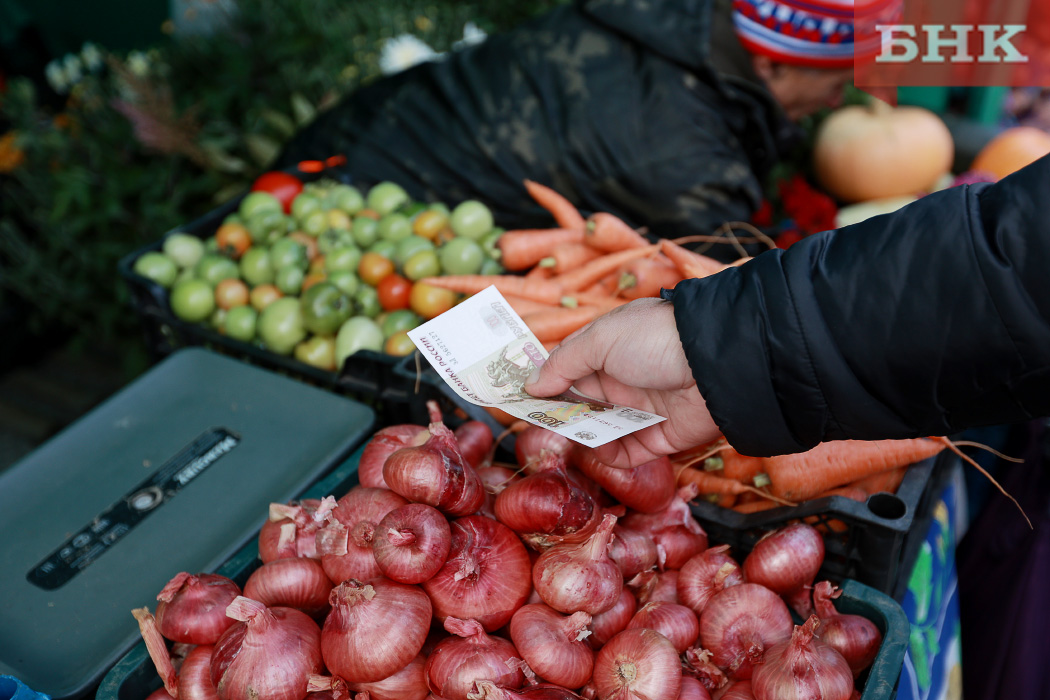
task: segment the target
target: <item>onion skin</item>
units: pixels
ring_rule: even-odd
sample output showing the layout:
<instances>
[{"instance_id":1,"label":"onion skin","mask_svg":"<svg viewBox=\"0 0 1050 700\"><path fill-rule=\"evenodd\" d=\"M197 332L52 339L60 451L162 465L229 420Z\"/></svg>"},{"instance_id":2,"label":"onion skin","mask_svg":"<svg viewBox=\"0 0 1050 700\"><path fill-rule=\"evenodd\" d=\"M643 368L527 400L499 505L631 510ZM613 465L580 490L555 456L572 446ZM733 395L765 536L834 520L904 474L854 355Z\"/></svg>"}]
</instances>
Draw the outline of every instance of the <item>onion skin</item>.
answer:
<instances>
[{"instance_id":1,"label":"onion skin","mask_svg":"<svg viewBox=\"0 0 1050 700\"><path fill-rule=\"evenodd\" d=\"M178 676L178 700L218 700L219 696L211 680L210 665L214 646L210 645L201 645L193 648L186 657L181 666Z\"/></svg>"},{"instance_id":2,"label":"onion skin","mask_svg":"<svg viewBox=\"0 0 1050 700\"><path fill-rule=\"evenodd\" d=\"M658 571L653 570L642 572L625 583L634 593L639 604L643 605L650 602L657 602L662 601L676 603L681 603L677 594L677 583L679 572L675 570Z\"/></svg>"},{"instance_id":3,"label":"onion skin","mask_svg":"<svg viewBox=\"0 0 1050 700\"><path fill-rule=\"evenodd\" d=\"M740 680L730 685L726 692L722 694L719 700L755 700L750 680Z\"/></svg>"},{"instance_id":4,"label":"onion skin","mask_svg":"<svg viewBox=\"0 0 1050 700\"><path fill-rule=\"evenodd\" d=\"M570 439L539 426L528 425L517 436L515 442L515 455L519 465L526 466L531 461L538 458L542 450L548 450L567 456L573 448L574 443Z\"/></svg>"},{"instance_id":5,"label":"onion skin","mask_svg":"<svg viewBox=\"0 0 1050 700\"><path fill-rule=\"evenodd\" d=\"M882 634L872 621L860 615L838 613L831 600L842 593L827 580L815 584L813 596L815 612L821 623L816 632L820 639L840 653L846 660L856 678L871 665L877 655L882 643Z\"/></svg>"},{"instance_id":6,"label":"onion skin","mask_svg":"<svg viewBox=\"0 0 1050 700\"><path fill-rule=\"evenodd\" d=\"M814 615L801 625L794 627L791 637L772 646L766 651L764 661L755 669L752 681L752 691L756 700L849 700L854 690L853 675L846 660L838 652L815 636L815 632L820 623L819 619Z\"/></svg>"},{"instance_id":7,"label":"onion skin","mask_svg":"<svg viewBox=\"0 0 1050 700\"><path fill-rule=\"evenodd\" d=\"M409 503L405 498L387 489L356 486L339 499L327 525L317 532L317 544L323 568L332 582L337 584L349 579L368 580L382 575L382 571L376 561L373 552L373 543L376 525L391 511Z\"/></svg>"},{"instance_id":8,"label":"onion skin","mask_svg":"<svg viewBox=\"0 0 1050 700\"><path fill-rule=\"evenodd\" d=\"M627 625L627 629L642 628L652 629L664 635L672 643L679 655L694 644L699 636L699 620L693 610L683 605L662 601L648 602L638 610Z\"/></svg>"},{"instance_id":9,"label":"onion skin","mask_svg":"<svg viewBox=\"0 0 1050 700\"><path fill-rule=\"evenodd\" d=\"M313 617L317 617L327 612L329 607L328 598L333 586L319 561L307 558L287 558L272 561L263 565L251 574L245 584L244 596L260 602L269 607L281 606L297 609Z\"/></svg>"},{"instance_id":10,"label":"onion skin","mask_svg":"<svg viewBox=\"0 0 1050 700\"><path fill-rule=\"evenodd\" d=\"M400 583L417 584L430 579L445 563L451 544L451 531L446 517L438 510L425 504L410 503L390 511L378 524L373 541L373 552L377 565L385 576Z\"/></svg>"},{"instance_id":11,"label":"onion skin","mask_svg":"<svg viewBox=\"0 0 1050 700\"><path fill-rule=\"evenodd\" d=\"M532 591L529 573L532 567L528 551L516 534L502 523L482 515L475 515L453 520L450 525L452 535L449 555L443 567L429 580L421 584L433 603L435 616L441 621L449 617L477 620L488 632L495 631L510 621L514 612L523 605Z\"/></svg>"},{"instance_id":12,"label":"onion skin","mask_svg":"<svg viewBox=\"0 0 1050 700\"><path fill-rule=\"evenodd\" d=\"M658 560L658 552L655 542L646 534L617 524L613 531L614 536L609 549L609 556L617 565L625 579L629 579L642 572L654 568Z\"/></svg>"},{"instance_id":13,"label":"onion skin","mask_svg":"<svg viewBox=\"0 0 1050 700\"><path fill-rule=\"evenodd\" d=\"M165 585L157 597L158 604L154 615L158 631L169 640L191 644L214 644L235 621L226 616L225 610L241 593L240 587L230 579L216 574L202 573L195 576L181 571Z\"/></svg>"},{"instance_id":14,"label":"onion skin","mask_svg":"<svg viewBox=\"0 0 1050 700\"><path fill-rule=\"evenodd\" d=\"M693 515L687 502L696 496L697 490L695 485L691 484L679 489L668 507L655 513L630 513L623 519L622 526L648 533L664 553L664 557L659 563L659 568L678 570L693 556L708 548L708 537Z\"/></svg>"},{"instance_id":15,"label":"onion skin","mask_svg":"<svg viewBox=\"0 0 1050 700\"><path fill-rule=\"evenodd\" d=\"M388 457L383 468L383 476L390 489L412 502L425 503L453 517L458 517L476 513L484 503L485 490L475 470L467 463L459 449L453 433L440 421L431 422L428 430L429 436L423 445L401 448Z\"/></svg>"},{"instance_id":16,"label":"onion skin","mask_svg":"<svg viewBox=\"0 0 1050 700\"><path fill-rule=\"evenodd\" d=\"M476 469L484 465L495 439L491 429L483 422L476 420L468 420L457 427L454 431L454 435L464 458L470 466Z\"/></svg>"},{"instance_id":17,"label":"onion skin","mask_svg":"<svg viewBox=\"0 0 1050 700\"><path fill-rule=\"evenodd\" d=\"M277 559L296 557L318 558L315 534L323 525L329 512L334 508L336 502L333 497L329 496L322 499L306 499L286 504L271 503L268 518L261 528L258 540L259 546L259 558L264 564Z\"/></svg>"},{"instance_id":18,"label":"onion skin","mask_svg":"<svg viewBox=\"0 0 1050 700\"><path fill-rule=\"evenodd\" d=\"M513 690L499 687L490 681L482 680L476 682L473 691L468 694L468 700L582 700L581 696L561 686L545 683L541 683L525 687L519 690Z\"/></svg>"},{"instance_id":19,"label":"onion skin","mask_svg":"<svg viewBox=\"0 0 1050 700\"><path fill-rule=\"evenodd\" d=\"M462 620L450 617L445 620L445 628L456 636L441 641L428 656L426 667L427 682L431 692L448 700L467 700L476 680L488 680L497 685L514 689L520 688L525 683L525 676L520 666L520 656L511 642L503 638L491 636L474 620Z\"/></svg>"},{"instance_id":20,"label":"onion skin","mask_svg":"<svg viewBox=\"0 0 1050 700\"><path fill-rule=\"evenodd\" d=\"M764 650L791 637L793 622L787 606L780 596L759 584L743 583L725 589L713 597L700 615L700 638L702 646L712 652L712 660L733 679L750 679L754 665L762 661Z\"/></svg>"},{"instance_id":21,"label":"onion skin","mask_svg":"<svg viewBox=\"0 0 1050 700\"><path fill-rule=\"evenodd\" d=\"M680 691L682 674L678 655L670 641L654 630L637 628L626 630L613 637L596 655L593 682L599 700L677 700Z\"/></svg>"},{"instance_id":22,"label":"onion skin","mask_svg":"<svg viewBox=\"0 0 1050 700\"><path fill-rule=\"evenodd\" d=\"M424 700L429 693L425 670L426 658L420 654L415 657L403 668L387 678L374 682L349 684L350 689L359 692L367 692L372 700Z\"/></svg>"},{"instance_id":23,"label":"onion skin","mask_svg":"<svg viewBox=\"0 0 1050 700\"><path fill-rule=\"evenodd\" d=\"M771 533L759 541L743 561L743 572L747 581L759 584L785 597L790 596L795 610L804 618L812 614L812 602L803 590L812 584L823 562L825 551L823 536L813 527L804 523L794 523Z\"/></svg>"},{"instance_id":24,"label":"onion skin","mask_svg":"<svg viewBox=\"0 0 1050 700\"><path fill-rule=\"evenodd\" d=\"M608 548L617 517L606 513L597 530L587 541L577 544L563 544L550 548L539 556L532 569L533 585L545 603L557 611L569 614L582 610L593 616L611 608L618 601L623 585L623 579L618 566L608 557Z\"/></svg>"},{"instance_id":25,"label":"onion skin","mask_svg":"<svg viewBox=\"0 0 1050 700\"><path fill-rule=\"evenodd\" d=\"M707 689L696 679L688 676L682 676L678 700L711 700L711 696Z\"/></svg>"},{"instance_id":26,"label":"onion skin","mask_svg":"<svg viewBox=\"0 0 1050 700\"><path fill-rule=\"evenodd\" d=\"M591 622L591 615L581 611L568 616L563 615L544 604L524 605L516 612L510 622L510 637L519 653L537 675L551 683L570 688L582 687L590 678L593 670L594 652L585 640L591 633L586 629Z\"/></svg>"},{"instance_id":27,"label":"onion skin","mask_svg":"<svg viewBox=\"0 0 1050 700\"><path fill-rule=\"evenodd\" d=\"M267 608L260 603L246 598L239 598L227 608L227 613L240 621L229 628L214 646L210 667L211 679L221 700L252 700L263 697L273 700L301 700L307 695L307 676L320 672L323 667L320 649L320 630L315 622L304 613L290 608Z\"/></svg>"},{"instance_id":28,"label":"onion skin","mask_svg":"<svg viewBox=\"0 0 1050 700\"><path fill-rule=\"evenodd\" d=\"M616 603L608 610L593 616L590 627L592 634L586 639L594 651L599 649L613 637L625 629L637 610L637 602L632 592L624 586Z\"/></svg>"},{"instance_id":29,"label":"onion skin","mask_svg":"<svg viewBox=\"0 0 1050 700\"><path fill-rule=\"evenodd\" d=\"M366 584L355 580L346 581L333 590L330 599L332 610L325 620L321 635L321 649L325 664L330 671L349 683L373 682L387 678L403 668L419 654L429 631L432 609L430 599L419 587L400 583L377 577Z\"/></svg>"},{"instance_id":30,"label":"onion skin","mask_svg":"<svg viewBox=\"0 0 1050 700\"><path fill-rule=\"evenodd\" d=\"M600 486L619 503L634 511L642 513L657 513L669 507L676 492L676 478L673 466L668 457L662 457L632 468L621 469L607 465L597 460L593 449L576 445L573 451L573 465Z\"/></svg>"},{"instance_id":31,"label":"onion skin","mask_svg":"<svg viewBox=\"0 0 1050 700\"><path fill-rule=\"evenodd\" d=\"M728 554L729 545L721 545L710 548L690 558L681 568L677 581L677 593L679 600L698 614L702 613L710 598L725 588L745 582L744 574L739 564Z\"/></svg>"},{"instance_id":32,"label":"onion skin","mask_svg":"<svg viewBox=\"0 0 1050 700\"><path fill-rule=\"evenodd\" d=\"M383 428L375 433L363 449L359 462L358 473L359 485L368 488L389 488L383 477L383 469L386 459L394 452L402 448L418 444L417 439L427 432L424 426L412 424L402 424Z\"/></svg>"},{"instance_id":33,"label":"onion skin","mask_svg":"<svg viewBox=\"0 0 1050 700\"><path fill-rule=\"evenodd\" d=\"M724 672L711 660L711 652L700 647L687 649L683 657L685 672L697 680L710 692L716 692L726 686L728 679Z\"/></svg>"},{"instance_id":34,"label":"onion skin","mask_svg":"<svg viewBox=\"0 0 1050 700\"><path fill-rule=\"evenodd\" d=\"M557 543L585 541L597 526L602 514L593 497L583 488L569 478L564 457L544 450L536 463L537 468L530 475L509 484L496 496L494 510L498 520L519 534L530 547L540 552Z\"/></svg>"}]
</instances>

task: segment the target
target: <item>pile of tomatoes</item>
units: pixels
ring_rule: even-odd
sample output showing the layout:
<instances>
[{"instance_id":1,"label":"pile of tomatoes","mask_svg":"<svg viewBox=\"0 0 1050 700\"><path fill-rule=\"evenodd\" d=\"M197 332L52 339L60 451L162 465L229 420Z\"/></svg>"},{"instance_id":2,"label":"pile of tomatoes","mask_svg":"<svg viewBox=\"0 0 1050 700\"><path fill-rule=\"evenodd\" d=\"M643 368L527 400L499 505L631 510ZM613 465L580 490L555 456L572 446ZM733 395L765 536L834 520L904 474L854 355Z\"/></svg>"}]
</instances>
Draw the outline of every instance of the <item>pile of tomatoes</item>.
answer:
<instances>
[{"instance_id":1,"label":"pile of tomatoes","mask_svg":"<svg viewBox=\"0 0 1050 700\"><path fill-rule=\"evenodd\" d=\"M406 332L448 309L459 300L456 293L419 281L442 274L500 274L497 241L503 230L495 226L489 207L476 200L463 201L452 208L443 203L415 202L399 184L387 181L366 188L328 179L305 182L286 172L265 173L215 231L204 238L183 232L168 233L160 249L143 253L134 261L134 272L167 289L172 314L184 321L204 324L235 340L251 343L326 370L337 371L358 350L370 350L400 356L414 351Z\"/></svg>"}]
</instances>

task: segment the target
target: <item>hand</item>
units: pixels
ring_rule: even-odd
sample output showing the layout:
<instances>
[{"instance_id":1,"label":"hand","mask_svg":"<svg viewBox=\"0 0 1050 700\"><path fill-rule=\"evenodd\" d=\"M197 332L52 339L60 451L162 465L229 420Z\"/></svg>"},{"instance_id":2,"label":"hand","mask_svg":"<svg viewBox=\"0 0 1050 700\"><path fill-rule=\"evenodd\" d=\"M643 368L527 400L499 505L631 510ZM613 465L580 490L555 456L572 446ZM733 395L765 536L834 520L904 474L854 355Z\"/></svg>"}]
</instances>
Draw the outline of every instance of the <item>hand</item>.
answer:
<instances>
[{"instance_id":1,"label":"hand","mask_svg":"<svg viewBox=\"0 0 1050 700\"><path fill-rule=\"evenodd\" d=\"M671 302L647 297L628 303L599 318L571 335L553 350L549 358L525 385L527 392L538 397L557 395L573 386L581 393L594 398L649 411L668 419L596 449L596 458L612 466L631 467L716 439L719 433L698 390L679 338Z\"/></svg>"}]
</instances>

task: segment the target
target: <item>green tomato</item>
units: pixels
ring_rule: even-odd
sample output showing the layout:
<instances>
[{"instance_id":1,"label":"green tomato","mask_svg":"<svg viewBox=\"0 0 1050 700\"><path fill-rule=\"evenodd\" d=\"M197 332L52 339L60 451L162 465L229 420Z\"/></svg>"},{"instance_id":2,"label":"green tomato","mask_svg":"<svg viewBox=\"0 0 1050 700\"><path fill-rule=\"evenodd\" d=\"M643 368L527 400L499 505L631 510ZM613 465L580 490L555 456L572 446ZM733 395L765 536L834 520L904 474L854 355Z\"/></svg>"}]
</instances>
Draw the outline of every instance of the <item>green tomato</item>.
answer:
<instances>
[{"instance_id":1,"label":"green tomato","mask_svg":"<svg viewBox=\"0 0 1050 700\"><path fill-rule=\"evenodd\" d=\"M320 335L330 335L335 333L339 328L352 314L354 309L352 299L335 285L327 281L321 281L310 287L302 295L300 301L302 307L304 327L312 333Z\"/></svg>"},{"instance_id":2,"label":"green tomato","mask_svg":"<svg viewBox=\"0 0 1050 700\"><path fill-rule=\"evenodd\" d=\"M428 208L426 204L416 201L411 201L400 208L400 212L411 219L413 219L420 213Z\"/></svg>"},{"instance_id":3,"label":"green tomato","mask_svg":"<svg viewBox=\"0 0 1050 700\"><path fill-rule=\"evenodd\" d=\"M161 252L151 251L145 253L135 260L133 267L135 273L147 278L164 288L169 288L174 284L179 272L179 266L172 258Z\"/></svg>"},{"instance_id":4,"label":"green tomato","mask_svg":"<svg viewBox=\"0 0 1050 700\"><path fill-rule=\"evenodd\" d=\"M479 271L479 274L486 275L491 275L504 274L506 271L504 267L497 261L491 258L485 258Z\"/></svg>"},{"instance_id":5,"label":"green tomato","mask_svg":"<svg viewBox=\"0 0 1050 700\"><path fill-rule=\"evenodd\" d=\"M251 216L246 218L246 226L251 234L253 241L269 244L282 237L287 231L285 216L279 208L278 210L263 210Z\"/></svg>"},{"instance_id":6,"label":"green tomato","mask_svg":"<svg viewBox=\"0 0 1050 700\"><path fill-rule=\"evenodd\" d=\"M362 248L366 248L371 245L379 239L378 221L372 218L363 216L353 218L351 231L355 243Z\"/></svg>"},{"instance_id":7,"label":"green tomato","mask_svg":"<svg viewBox=\"0 0 1050 700\"><path fill-rule=\"evenodd\" d=\"M429 205L428 208L443 213L447 217L451 214L450 210L447 204L439 201L440 202L434 202Z\"/></svg>"},{"instance_id":8,"label":"green tomato","mask_svg":"<svg viewBox=\"0 0 1050 700\"><path fill-rule=\"evenodd\" d=\"M165 238L162 247L163 252L171 258L182 269L193 267L204 254L204 242L199 238L190 234L181 232L174 232Z\"/></svg>"},{"instance_id":9,"label":"green tomato","mask_svg":"<svg viewBox=\"0 0 1050 700\"><path fill-rule=\"evenodd\" d=\"M363 253L359 247L352 245L347 246L340 246L330 251L325 257L325 271L329 273L342 270L351 271L356 271Z\"/></svg>"},{"instance_id":10,"label":"green tomato","mask_svg":"<svg viewBox=\"0 0 1050 700\"><path fill-rule=\"evenodd\" d=\"M287 355L291 354L296 344L305 339L307 332L303 324L303 315L299 299L294 297L283 297L270 303L259 315L256 328L258 336L263 343L265 347L278 354Z\"/></svg>"},{"instance_id":11,"label":"green tomato","mask_svg":"<svg viewBox=\"0 0 1050 700\"><path fill-rule=\"evenodd\" d=\"M366 249L369 252L375 252L392 261L393 261L396 251L397 244L393 241L382 239L376 241Z\"/></svg>"},{"instance_id":12,"label":"green tomato","mask_svg":"<svg viewBox=\"0 0 1050 700\"><path fill-rule=\"evenodd\" d=\"M412 228L411 219L400 212L394 212L386 215L381 218L378 223L378 234L381 239L397 242L402 240L412 235Z\"/></svg>"},{"instance_id":13,"label":"green tomato","mask_svg":"<svg viewBox=\"0 0 1050 700\"><path fill-rule=\"evenodd\" d=\"M226 315L224 326L225 334L230 338L244 342L250 342L256 338L256 327L259 313L251 305L243 305L230 308Z\"/></svg>"},{"instance_id":14,"label":"green tomato","mask_svg":"<svg viewBox=\"0 0 1050 700\"><path fill-rule=\"evenodd\" d=\"M385 338L379 324L369 316L353 316L341 325L336 336L336 367L341 367L348 357L361 350L382 351Z\"/></svg>"},{"instance_id":15,"label":"green tomato","mask_svg":"<svg viewBox=\"0 0 1050 700\"><path fill-rule=\"evenodd\" d=\"M475 274L479 272L484 261L487 257L481 245L477 242L468 238L456 237L449 241L439 248L438 255L441 268L448 274L456 275L463 274Z\"/></svg>"},{"instance_id":16,"label":"green tomato","mask_svg":"<svg viewBox=\"0 0 1050 700\"><path fill-rule=\"evenodd\" d=\"M309 264L306 247L294 239L288 238L280 238L270 246L270 258L272 266L277 270L289 266L296 266L305 271Z\"/></svg>"},{"instance_id":17,"label":"green tomato","mask_svg":"<svg viewBox=\"0 0 1050 700\"><path fill-rule=\"evenodd\" d=\"M201 279L190 279L176 283L172 289L169 299L172 311L176 317L182 320L195 323L204 321L209 318L215 309L214 291L212 285Z\"/></svg>"},{"instance_id":18,"label":"green tomato","mask_svg":"<svg viewBox=\"0 0 1050 700\"><path fill-rule=\"evenodd\" d=\"M215 236L210 236L204 241L205 249L205 253L219 253L219 248L218 241Z\"/></svg>"},{"instance_id":19,"label":"green tomato","mask_svg":"<svg viewBox=\"0 0 1050 700\"><path fill-rule=\"evenodd\" d=\"M224 328L225 322L228 312L228 310L220 307L219 308L215 308L208 320L208 325L215 330L220 331Z\"/></svg>"},{"instance_id":20,"label":"green tomato","mask_svg":"<svg viewBox=\"0 0 1050 700\"><path fill-rule=\"evenodd\" d=\"M228 224L233 223L240 224L244 225L244 219L239 213L235 212L231 213L224 217L222 224Z\"/></svg>"},{"instance_id":21,"label":"green tomato","mask_svg":"<svg viewBox=\"0 0 1050 700\"><path fill-rule=\"evenodd\" d=\"M410 330L418 326L424 320L419 315L409 309L399 309L391 311L384 315L380 322L380 326L383 332L385 339L399 332Z\"/></svg>"},{"instance_id":22,"label":"green tomato","mask_svg":"<svg viewBox=\"0 0 1050 700\"><path fill-rule=\"evenodd\" d=\"M328 216L324 210L319 209L310 212L298 220L300 225L301 230L311 236L317 237L322 235L329 227Z\"/></svg>"},{"instance_id":23,"label":"green tomato","mask_svg":"<svg viewBox=\"0 0 1050 700\"><path fill-rule=\"evenodd\" d=\"M364 198L361 193L357 188L347 184L337 184L330 189L326 198L326 206L333 208L339 209L348 214L354 214L361 210L365 205Z\"/></svg>"},{"instance_id":24,"label":"green tomato","mask_svg":"<svg viewBox=\"0 0 1050 700\"><path fill-rule=\"evenodd\" d=\"M322 200L314 194L309 192L302 191L293 199L291 207L291 214L297 221L301 222L309 215L315 212L321 211L323 207Z\"/></svg>"},{"instance_id":25,"label":"green tomato","mask_svg":"<svg viewBox=\"0 0 1050 700\"><path fill-rule=\"evenodd\" d=\"M326 279L353 299L362 285L359 278L355 272L350 270L337 270L332 272L327 273Z\"/></svg>"},{"instance_id":26,"label":"green tomato","mask_svg":"<svg viewBox=\"0 0 1050 700\"><path fill-rule=\"evenodd\" d=\"M426 250L434 250L435 247L433 242L422 237L413 234L397 242L393 260L398 267L403 267L406 261L418 252Z\"/></svg>"},{"instance_id":27,"label":"green tomato","mask_svg":"<svg viewBox=\"0 0 1050 700\"><path fill-rule=\"evenodd\" d=\"M186 268L180 271L173 285L185 280L190 279L198 279L196 272L196 266L192 267Z\"/></svg>"},{"instance_id":28,"label":"green tomato","mask_svg":"<svg viewBox=\"0 0 1050 700\"><path fill-rule=\"evenodd\" d=\"M239 277L240 273L237 262L217 253L206 253L195 266L196 277L208 283L213 287L225 279Z\"/></svg>"},{"instance_id":29,"label":"green tomato","mask_svg":"<svg viewBox=\"0 0 1050 700\"><path fill-rule=\"evenodd\" d=\"M281 202L272 194L262 191L252 191L247 194L241 202L238 208L238 212L243 218L247 220L253 217L257 213L265 211L272 211L283 212L283 208Z\"/></svg>"},{"instance_id":30,"label":"green tomato","mask_svg":"<svg viewBox=\"0 0 1050 700\"><path fill-rule=\"evenodd\" d=\"M269 250L262 247L253 246L244 252L238 264L240 275L250 287L273 282L275 274L271 263Z\"/></svg>"},{"instance_id":31,"label":"green tomato","mask_svg":"<svg viewBox=\"0 0 1050 700\"><path fill-rule=\"evenodd\" d=\"M292 296L297 295L300 291L305 277L305 273L303 269L296 265L286 265L277 269L275 273L274 284L283 294Z\"/></svg>"},{"instance_id":32,"label":"green tomato","mask_svg":"<svg viewBox=\"0 0 1050 700\"><path fill-rule=\"evenodd\" d=\"M486 255L495 260L501 260L501 252L498 246L498 243L503 231L502 229L495 229L482 237L479 242Z\"/></svg>"},{"instance_id":33,"label":"green tomato","mask_svg":"<svg viewBox=\"0 0 1050 700\"><path fill-rule=\"evenodd\" d=\"M378 316L382 309L379 299L377 290L369 284L361 284L359 289L354 296L355 307L360 314L372 318Z\"/></svg>"},{"instance_id":34,"label":"green tomato","mask_svg":"<svg viewBox=\"0 0 1050 700\"><path fill-rule=\"evenodd\" d=\"M441 267L437 252L432 249L425 249L417 252L408 259L402 266L402 271L405 277L412 281L417 281L426 277L431 277L441 275Z\"/></svg>"},{"instance_id":35,"label":"green tomato","mask_svg":"<svg viewBox=\"0 0 1050 700\"><path fill-rule=\"evenodd\" d=\"M350 231L339 229L326 229L318 238L318 249L320 253L327 256L333 250L339 247L350 247L357 246Z\"/></svg>"},{"instance_id":36,"label":"green tomato","mask_svg":"<svg viewBox=\"0 0 1050 700\"><path fill-rule=\"evenodd\" d=\"M492 230L494 224L493 215L487 206L476 200L466 200L455 207L450 216L450 226L457 236L461 236L477 240Z\"/></svg>"},{"instance_id":37,"label":"green tomato","mask_svg":"<svg viewBox=\"0 0 1050 700\"><path fill-rule=\"evenodd\" d=\"M404 188L397 184L389 181L383 181L373 186L368 192L366 202L368 207L383 216L392 212L409 202L410 198Z\"/></svg>"}]
</instances>

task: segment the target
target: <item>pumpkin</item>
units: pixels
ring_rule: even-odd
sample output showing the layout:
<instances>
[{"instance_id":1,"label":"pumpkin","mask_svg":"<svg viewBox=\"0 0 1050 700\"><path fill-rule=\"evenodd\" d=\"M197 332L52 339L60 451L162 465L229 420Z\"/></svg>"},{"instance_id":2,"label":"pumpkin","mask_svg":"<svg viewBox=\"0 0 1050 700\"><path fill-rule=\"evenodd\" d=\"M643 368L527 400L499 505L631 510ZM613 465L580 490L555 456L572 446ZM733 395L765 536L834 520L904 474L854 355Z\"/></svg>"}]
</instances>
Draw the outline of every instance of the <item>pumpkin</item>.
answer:
<instances>
[{"instance_id":1,"label":"pumpkin","mask_svg":"<svg viewBox=\"0 0 1050 700\"><path fill-rule=\"evenodd\" d=\"M879 99L868 105L851 105L835 110L820 125L815 138L813 162L816 177L826 191L844 202L857 202L920 194L933 188L941 177L950 171L954 156L954 141L946 125L936 114L924 108L912 106L893 107Z\"/></svg>"},{"instance_id":2,"label":"pumpkin","mask_svg":"<svg viewBox=\"0 0 1050 700\"><path fill-rule=\"evenodd\" d=\"M1029 126L1018 126L1005 129L985 145L978 153L971 166L971 170L989 173L995 177L1002 178L1034 161L1050 152L1050 134L1038 128Z\"/></svg>"}]
</instances>

